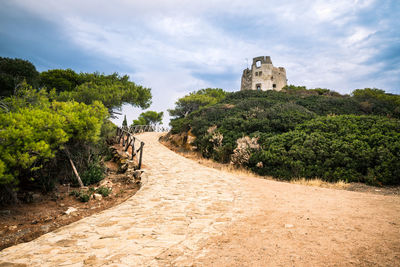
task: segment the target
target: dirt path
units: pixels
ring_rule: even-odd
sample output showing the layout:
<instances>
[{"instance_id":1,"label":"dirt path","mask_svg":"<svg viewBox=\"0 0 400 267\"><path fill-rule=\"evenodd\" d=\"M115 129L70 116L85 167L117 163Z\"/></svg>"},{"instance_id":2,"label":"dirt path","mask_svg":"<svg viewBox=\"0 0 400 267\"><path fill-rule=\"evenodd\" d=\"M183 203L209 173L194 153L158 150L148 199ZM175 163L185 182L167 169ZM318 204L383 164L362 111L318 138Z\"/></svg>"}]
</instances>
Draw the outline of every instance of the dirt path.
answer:
<instances>
[{"instance_id":1,"label":"dirt path","mask_svg":"<svg viewBox=\"0 0 400 267\"><path fill-rule=\"evenodd\" d=\"M232 174L205 167L172 152L157 142L158 134L147 133L140 136L146 142L144 157L147 181L140 191L125 203L47 234L33 241L8 248L0 252L0 266L7 266L6 262L25 264L31 266L217 266L341 266L345 265L370 266L400 266L400 198L396 196L385 196L295 185L259 179L238 177Z\"/></svg>"}]
</instances>

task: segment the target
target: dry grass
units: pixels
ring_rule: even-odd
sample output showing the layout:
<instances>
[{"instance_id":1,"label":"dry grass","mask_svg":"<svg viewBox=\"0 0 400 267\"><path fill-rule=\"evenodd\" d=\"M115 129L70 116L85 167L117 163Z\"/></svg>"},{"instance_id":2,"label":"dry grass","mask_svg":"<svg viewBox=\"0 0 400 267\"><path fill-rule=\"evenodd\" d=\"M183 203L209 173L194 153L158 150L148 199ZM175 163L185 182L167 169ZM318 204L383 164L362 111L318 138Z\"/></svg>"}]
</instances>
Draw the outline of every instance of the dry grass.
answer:
<instances>
[{"instance_id":1,"label":"dry grass","mask_svg":"<svg viewBox=\"0 0 400 267\"><path fill-rule=\"evenodd\" d=\"M290 183L294 184L298 184L303 185L320 187L336 189L347 189L350 185L350 184L343 181L339 181L334 183L327 182L322 180L318 178L310 179L308 180L304 178L298 178L300 179L291 180Z\"/></svg>"},{"instance_id":2,"label":"dry grass","mask_svg":"<svg viewBox=\"0 0 400 267\"><path fill-rule=\"evenodd\" d=\"M241 177L250 177L266 179L273 180L277 180L272 177L268 176L261 176L254 173L249 170L242 167L237 167L231 164L224 164L216 162L210 159L203 158L201 153L180 148L173 145L169 142L162 141L161 143L173 151L202 165L208 167L231 173ZM343 181L339 181L335 183L326 182L318 178L310 179L301 178L289 181L289 183L302 185L319 187L335 189L340 189L344 190L349 188L350 184Z\"/></svg>"}]
</instances>

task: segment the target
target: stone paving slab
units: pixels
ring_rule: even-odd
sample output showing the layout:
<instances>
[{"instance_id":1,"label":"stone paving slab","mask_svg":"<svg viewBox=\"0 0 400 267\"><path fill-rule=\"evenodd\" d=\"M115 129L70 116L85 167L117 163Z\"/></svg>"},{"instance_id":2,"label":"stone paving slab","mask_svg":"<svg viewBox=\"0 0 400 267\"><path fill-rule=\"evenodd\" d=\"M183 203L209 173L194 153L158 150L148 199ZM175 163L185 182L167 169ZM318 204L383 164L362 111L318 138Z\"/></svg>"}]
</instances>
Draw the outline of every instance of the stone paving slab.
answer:
<instances>
[{"instance_id":1,"label":"stone paving slab","mask_svg":"<svg viewBox=\"0 0 400 267\"><path fill-rule=\"evenodd\" d=\"M13 266L13 264L26 264L26 266L148 266L185 265L185 261L194 253L199 254L198 244L213 235L217 234L227 225L239 218L245 216L241 208L247 203L238 203L246 199L238 186L240 179L232 175L202 166L171 151L158 142L159 133L143 133L140 138L145 142L144 163L146 172L144 186L132 198L117 206L81 220L44 235L30 242L20 244L0 251L0 266Z\"/></svg>"}]
</instances>

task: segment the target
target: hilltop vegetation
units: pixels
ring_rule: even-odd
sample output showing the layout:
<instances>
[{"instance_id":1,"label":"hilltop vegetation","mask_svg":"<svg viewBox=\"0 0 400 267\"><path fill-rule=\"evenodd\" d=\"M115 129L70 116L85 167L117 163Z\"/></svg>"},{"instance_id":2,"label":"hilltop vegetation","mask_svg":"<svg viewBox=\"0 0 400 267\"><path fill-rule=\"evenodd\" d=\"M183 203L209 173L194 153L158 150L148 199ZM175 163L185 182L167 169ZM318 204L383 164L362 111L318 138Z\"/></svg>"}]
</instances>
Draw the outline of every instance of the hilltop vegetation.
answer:
<instances>
[{"instance_id":1,"label":"hilltop vegetation","mask_svg":"<svg viewBox=\"0 0 400 267\"><path fill-rule=\"evenodd\" d=\"M385 93L383 90L366 88L354 91L351 96L320 88L307 90L305 87L287 86L284 91L243 91L231 93L224 92L220 89L207 89L192 93L177 101L177 108L169 112L175 118L171 120L173 134L189 132L196 137L193 145L206 157L221 162L244 166L260 174L287 180L300 177L311 178L317 177L329 181L363 182L376 185L385 185L400 184L400 96ZM186 112L181 112L183 99L188 107ZM211 92L216 92L217 97L210 100ZM203 97L207 91L207 98Z\"/></svg>"},{"instance_id":2,"label":"hilltop vegetation","mask_svg":"<svg viewBox=\"0 0 400 267\"><path fill-rule=\"evenodd\" d=\"M107 140L114 132L115 126L109 120L114 110L120 108L125 103L147 109L151 102L151 94L150 89L137 85L129 80L128 76L121 76L116 73L109 75L94 73L76 73L72 70L50 70L39 74L30 62L18 59L0 58L1 95L4 96L0 101L0 204L16 199L18 190L25 189L40 189L46 191L52 190L57 182L72 183L77 183L70 165L70 159L74 162L83 179L96 174L98 180L102 178L104 172L101 162L102 157L106 157L108 152Z\"/></svg>"}]
</instances>

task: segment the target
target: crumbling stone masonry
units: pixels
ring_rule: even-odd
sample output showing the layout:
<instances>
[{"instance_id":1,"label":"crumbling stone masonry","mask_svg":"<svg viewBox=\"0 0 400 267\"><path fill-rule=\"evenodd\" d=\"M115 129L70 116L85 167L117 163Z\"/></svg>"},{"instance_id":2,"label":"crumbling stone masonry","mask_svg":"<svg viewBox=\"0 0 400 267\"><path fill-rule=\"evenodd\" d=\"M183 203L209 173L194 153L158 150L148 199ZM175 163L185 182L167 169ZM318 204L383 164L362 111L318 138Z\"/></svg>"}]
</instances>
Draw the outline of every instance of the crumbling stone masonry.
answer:
<instances>
[{"instance_id":1,"label":"crumbling stone masonry","mask_svg":"<svg viewBox=\"0 0 400 267\"><path fill-rule=\"evenodd\" d=\"M274 67L271 60L270 56L261 56L253 58L251 69L247 68L243 71L241 83L241 90L260 90L264 91L269 90L273 90L280 91L283 87L287 85L287 81L285 68L281 67Z\"/></svg>"}]
</instances>

